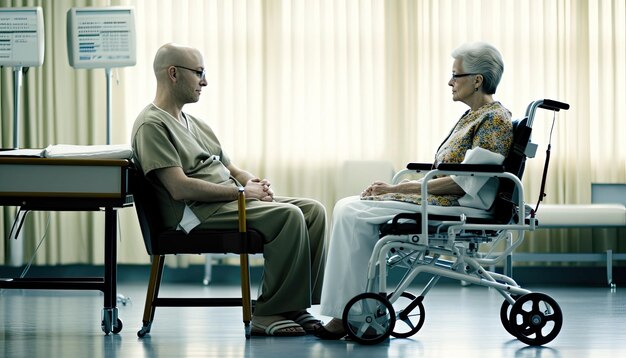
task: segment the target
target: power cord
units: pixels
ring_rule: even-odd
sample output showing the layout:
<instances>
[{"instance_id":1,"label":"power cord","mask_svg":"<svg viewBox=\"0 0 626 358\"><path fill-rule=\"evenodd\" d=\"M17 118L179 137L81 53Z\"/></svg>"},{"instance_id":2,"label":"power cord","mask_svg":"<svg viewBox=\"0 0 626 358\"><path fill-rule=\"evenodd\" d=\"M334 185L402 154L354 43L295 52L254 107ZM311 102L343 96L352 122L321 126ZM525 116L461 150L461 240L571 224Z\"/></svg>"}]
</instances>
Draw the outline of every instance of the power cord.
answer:
<instances>
[{"instance_id":1,"label":"power cord","mask_svg":"<svg viewBox=\"0 0 626 358\"><path fill-rule=\"evenodd\" d=\"M42 236L37 245L28 263L25 267L20 276L20 278L24 278L25 276L29 270L39 249L47 235L50 223L50 218L51 216L49 212L48 212L46 225L43 236ZM16 237L19 232L19 230L17 234L16 232Z\"/></svg>"}]
</instances>

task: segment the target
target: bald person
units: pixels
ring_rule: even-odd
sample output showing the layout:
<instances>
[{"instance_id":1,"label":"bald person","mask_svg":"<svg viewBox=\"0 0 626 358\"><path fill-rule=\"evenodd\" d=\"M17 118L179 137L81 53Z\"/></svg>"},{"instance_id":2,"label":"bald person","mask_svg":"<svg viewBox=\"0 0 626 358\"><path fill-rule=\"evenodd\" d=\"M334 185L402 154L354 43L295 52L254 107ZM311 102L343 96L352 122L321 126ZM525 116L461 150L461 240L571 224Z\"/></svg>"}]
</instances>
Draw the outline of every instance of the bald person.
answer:
<instances>
[{"instance_id":1,"label":"bald person","mask_svg":"<svg viewBox=\"0 0 626 358\"><path fill-rule=\"evenodd\" d=\"M133 127L131 141L134 152L134 161L147 178L156 194L164 229L177 229L189 232L195 229L224 229L237 227L238 213L237 199L239 187L243 187L246 199L248 227L262 233L265 239L263 279L252 320L251 335L297 336L311 333L320 322L306 311L313 304L319 304L324 266L324 239L326 228L326 211L320 203L311 199L283 197L274 194L269 180L260 178L237 166L231 159L208 124L183 110L184 104L197 102L207 82L201 51L191 47L169 43L159 48L154 59L153 68L157 83L156 94L152 103L148 104L137 117Z\"/></svg>"}]
</instances>

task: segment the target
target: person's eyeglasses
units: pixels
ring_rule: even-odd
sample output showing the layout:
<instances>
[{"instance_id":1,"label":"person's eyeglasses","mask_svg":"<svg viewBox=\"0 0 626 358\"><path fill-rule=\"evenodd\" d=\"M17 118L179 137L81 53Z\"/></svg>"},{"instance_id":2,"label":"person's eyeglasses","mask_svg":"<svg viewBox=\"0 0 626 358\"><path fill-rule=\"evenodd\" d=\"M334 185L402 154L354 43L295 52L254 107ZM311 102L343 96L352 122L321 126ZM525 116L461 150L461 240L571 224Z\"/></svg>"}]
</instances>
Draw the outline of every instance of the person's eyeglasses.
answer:
<instances>
[{"instance_id":1,"label":"person's eyeglasses","mask_svg":"<svg viewBox=\"0 0 626 358\"><path fill-rule=\"evenodd\" d=\"M472 75L477 75L477 73L471 73L459 74L455 74L453 73L451 77L451 81L456 81L457 77L458 78L464 77Z\"/></svg>"},{"instance_id":2,"label":"person's eyeglasses","mask_svg":"<svg viewBox=\"0 0 626 358\"><path fill-rule=\"evenodd\" d=\"M205 79L206 72L203 68L203 70L199 70L185 67L184 66L180 66L174 65L174 67L179 68L186 69L186 70L194 72L197 77L202 80Z\"/></svg>"}]
</instances>

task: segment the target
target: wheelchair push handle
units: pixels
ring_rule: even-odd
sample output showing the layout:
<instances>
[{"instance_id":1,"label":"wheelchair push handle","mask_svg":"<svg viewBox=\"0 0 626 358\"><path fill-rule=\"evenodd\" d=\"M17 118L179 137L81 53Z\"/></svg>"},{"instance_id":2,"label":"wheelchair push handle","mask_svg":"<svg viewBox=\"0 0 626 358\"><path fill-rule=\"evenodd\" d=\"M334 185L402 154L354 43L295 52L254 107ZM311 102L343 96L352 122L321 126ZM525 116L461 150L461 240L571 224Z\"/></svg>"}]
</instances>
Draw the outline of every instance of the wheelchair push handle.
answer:
<instances>
[{"instance_id":1,"label":"wheelchair push handle","mask_svg":"<svg viewBox=\"0 0 626 358\"><path fill-rule=\"evenodd\" d=\"M570 105L566 103L548 99L543 99L539 105L537 106L540 108L556 111L558 111L562 109L567 111L570 107Z\"/></svg>"},{"instance_id":2,"label":"wheelchair push handle","mask_svg":"<svg viewBox=\"0 0 626 358\"><path fill-rule=\"evenodd\" d=\"M534 100L527 108L525 118L527 118L527 126L532 127L533 122L536 109L539 108L550 110L557 112L561 110L561 109L566 110L570 109L570 105L564 102L548 99L543 99L539 100Z\"/></svg>"}]
</instances>

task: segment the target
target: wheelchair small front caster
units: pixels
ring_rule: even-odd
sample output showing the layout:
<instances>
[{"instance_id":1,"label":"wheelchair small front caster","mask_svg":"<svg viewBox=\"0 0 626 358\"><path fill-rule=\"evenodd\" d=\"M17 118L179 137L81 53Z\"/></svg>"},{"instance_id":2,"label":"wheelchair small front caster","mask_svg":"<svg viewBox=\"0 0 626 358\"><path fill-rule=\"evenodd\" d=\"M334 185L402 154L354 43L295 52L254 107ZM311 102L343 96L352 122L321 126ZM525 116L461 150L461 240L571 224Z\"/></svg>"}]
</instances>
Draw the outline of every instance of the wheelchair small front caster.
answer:
<instances>
[{"instance_id":1,"label":"wheelchair small front caster","mask_svg":"<svg viewBox=\"0 0 626 358\"><path fill-rule=\"evenodd\" d=\"M387 299L379 294L367 292L357 295L349 301L344 309L342 318L345 330L350 338L359 343L369 345L377 344L383 341L389 337L394 328L396 317L393 307Z\"/></svg>"},{"instance_id":2,"label":"wheelchair small front caster","mask_svg":"<svg viewBox=\"0 0 626 358\"><path fill-rule=\"evenodd\" d=\"M425 318L425 310L422 302L424 297L418 297L407 291L404 291L396 301L392 303L395 311L396 322L391 335L396 338L407 338L413 335L419 331L423 325ZM391 294L387 297L390 298Z\"/></svg>"}]
</instances>

